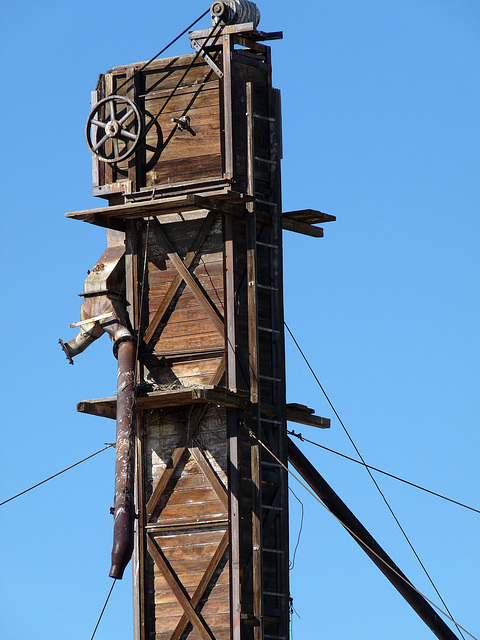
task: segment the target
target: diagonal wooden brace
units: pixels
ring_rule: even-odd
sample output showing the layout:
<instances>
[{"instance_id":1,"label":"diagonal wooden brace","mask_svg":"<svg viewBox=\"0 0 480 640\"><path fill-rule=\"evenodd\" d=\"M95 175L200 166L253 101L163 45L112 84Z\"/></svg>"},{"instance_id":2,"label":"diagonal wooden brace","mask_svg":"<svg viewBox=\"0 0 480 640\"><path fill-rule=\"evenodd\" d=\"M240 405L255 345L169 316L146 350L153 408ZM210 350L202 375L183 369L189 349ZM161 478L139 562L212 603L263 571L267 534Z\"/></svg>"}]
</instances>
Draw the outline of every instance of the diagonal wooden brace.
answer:
<instances>
[{"instance_id":1,"label":"diagonal wooden brace","mask_svg":"<svg viewBox=\"0 0 480 640\"><path fill-rule=\"evenodd\" d=\"M150 498L147 503L146 512L147 521L149 521L154 513L159 500L182 457L189 443L200 423L206 410L208 405L200 406L198 411L193 414L189 422L188 428L175 449L161 477L157 483Z\"/></svg>"},{"instance_id":2,"label":"diagonal wooden brace","mask_svg":"<svg viewBox=\"0 0 480 640\"><path fill-rule=\"evenodd\" d=\"M178 273L175 279L171 284L150 324L145 333L144 341L148 348L153 337L179 287L183 280L182 276ZM191 266L213 223L216 214L209 213L206 217L189 251L185 257L184 262L187 269Z\"/></svg>"},{"instance_id":3,"label":"diagonal wooden brace","mask_svg":"<svg viewBox=\"0 0 480 640\"><path fill-rule=\"evenodd\" d=\"M218 547L198 585L190 601L193 608L196 608L202 598L204 593L208 586L216 570L218 565L222 559L228 546L229 536L229 532L227 528L220 542ZM180 640L185 629L189 621L189 618L185 612L182 617L170 639L171 640Z\"/></svg>"},{"instance_id":4,"label":"diagonal wooden brace","mask_svg":"<svg viewBox=\"0 0 480 640\"><path fill-rule=\"evenodd\" d=\"M203 640L214 640L213 636L209 632L196 612L186 591L182 584L174 573L168 561L161 550L152 538L149 535L147 538L148 550L155 563L161 570L166 580L178 601L182 607L188 620Z\"/></svg>"},{"instance_id":5,"label":"diagonal wooden brace","mask_svg":"<svg viewBox=\"0 0 480 640\"><path fill-rule=\"evenodd\" d=\"M197 301L213 323L215 327L222 336L224 335L224 322L217 309L213 303L206 295L186 266L184 262L174 250L163 230L158 220L154 220L152 226L155 234L160 245L167 254L170 260L177 270L179 274L191 291Z\"/></svg>"}]
</instances>

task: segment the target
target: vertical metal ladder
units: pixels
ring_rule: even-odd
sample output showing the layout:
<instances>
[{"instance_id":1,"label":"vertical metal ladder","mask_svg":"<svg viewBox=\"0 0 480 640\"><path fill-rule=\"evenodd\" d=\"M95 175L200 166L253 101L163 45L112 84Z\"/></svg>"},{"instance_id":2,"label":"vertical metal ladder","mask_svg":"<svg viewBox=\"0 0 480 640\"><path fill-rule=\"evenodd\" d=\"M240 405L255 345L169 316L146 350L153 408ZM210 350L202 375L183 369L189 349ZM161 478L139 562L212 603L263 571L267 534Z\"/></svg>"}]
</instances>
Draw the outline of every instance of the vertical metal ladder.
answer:
<instances>
[{"instance_id":1,"label":"vertical metal ladder","mask_svg":"<svg viewBox=\"0 0 480 640\"><path fill-rule=\"evenodd\" d=\"M278 125L274 105L269 104L265 114L256 113L253 83L247 83L247 122L248 190L255 200L248 207L247 240L251 401L257 407L252 427L257 436L280 461L285 457L284 447L285 437L285 396L283 331L281 205L276 184L280 158L277 136ZM285 623L285 613L288 609L289 598L288 585L288 541L287 480L285 468L258 442L252 445L252 479L255 487L254 506L256 513L253 530L254 613L259 623L254 632L255 640L288 640L288 617ZM263 166L268 168L268 188L259 188L256 181L257 172ZM268 156L260 155L256 141L257 135L263 141L268 140Z\"/></svg>"}]
</instances>

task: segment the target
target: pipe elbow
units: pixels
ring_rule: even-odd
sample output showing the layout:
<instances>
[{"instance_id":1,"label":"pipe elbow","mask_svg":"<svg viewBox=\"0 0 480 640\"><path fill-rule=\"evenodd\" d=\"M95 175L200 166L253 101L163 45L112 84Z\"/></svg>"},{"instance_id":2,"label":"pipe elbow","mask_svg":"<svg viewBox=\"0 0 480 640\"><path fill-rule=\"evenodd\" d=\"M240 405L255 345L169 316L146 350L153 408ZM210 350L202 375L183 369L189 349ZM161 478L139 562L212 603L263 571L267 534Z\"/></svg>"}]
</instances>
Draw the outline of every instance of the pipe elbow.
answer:
<instances>
[{"instance_id":1,"label":"pipe elbow","mask_svg":"<svg viewBox=\"0 0 480 640\"><path fill-rule=\"evenodd\" d=\"M73 357L81 353L93 342L101 336L104 332L103 328L96 322L92 322L82 326L78 334L72 339L66 343L59 339L59 342L70 364L73 364Z\"/></svg>"}]
</instances>

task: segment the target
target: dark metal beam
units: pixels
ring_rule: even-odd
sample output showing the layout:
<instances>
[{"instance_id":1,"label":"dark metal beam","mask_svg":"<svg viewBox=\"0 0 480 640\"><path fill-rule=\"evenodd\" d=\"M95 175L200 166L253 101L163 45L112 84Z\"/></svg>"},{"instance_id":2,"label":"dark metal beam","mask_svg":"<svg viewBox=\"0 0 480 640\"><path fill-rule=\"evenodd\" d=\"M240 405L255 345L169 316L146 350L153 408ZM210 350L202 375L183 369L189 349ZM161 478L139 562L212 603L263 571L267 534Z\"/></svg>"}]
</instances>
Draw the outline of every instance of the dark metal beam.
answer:
<instances>
[{"instance_id":1,"label":"dark metal beam","mask_svg":"<svg viewBox=\"0 0 480 640\"><path fill-rule=\"evenodd\" d=\"M288 443L288 460L330 511L343 525L369 557L410 605L425 623L440 640L458 640L458 638L421 594L414 587L389 556L359 521L330 486L293 442L289 438Z\"/></svg>"}]
</instances>

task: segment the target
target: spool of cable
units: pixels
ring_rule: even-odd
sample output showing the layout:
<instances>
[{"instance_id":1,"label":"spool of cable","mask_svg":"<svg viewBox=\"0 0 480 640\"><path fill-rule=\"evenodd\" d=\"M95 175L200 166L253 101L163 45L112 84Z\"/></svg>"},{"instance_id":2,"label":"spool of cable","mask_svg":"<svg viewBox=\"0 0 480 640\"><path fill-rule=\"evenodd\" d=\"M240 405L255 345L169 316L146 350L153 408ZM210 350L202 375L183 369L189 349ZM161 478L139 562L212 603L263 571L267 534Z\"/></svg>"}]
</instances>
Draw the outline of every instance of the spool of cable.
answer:
<instances>
[{"instance_id":1,"label":"spool of cable","mask_svg":"<svg viewBox=\"0 0 480 640\"><path fill-rule=\"evenodd\" d=\"M248 0L219 0L212 4L211 9L212 21L214 25L219 24L226 25L247 23L252 22L256 28L260 20L260 12L255 3Z\"/></svg>"}]
</instances>

